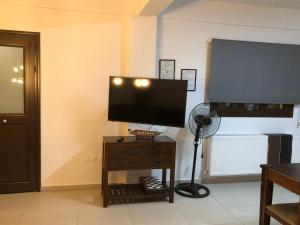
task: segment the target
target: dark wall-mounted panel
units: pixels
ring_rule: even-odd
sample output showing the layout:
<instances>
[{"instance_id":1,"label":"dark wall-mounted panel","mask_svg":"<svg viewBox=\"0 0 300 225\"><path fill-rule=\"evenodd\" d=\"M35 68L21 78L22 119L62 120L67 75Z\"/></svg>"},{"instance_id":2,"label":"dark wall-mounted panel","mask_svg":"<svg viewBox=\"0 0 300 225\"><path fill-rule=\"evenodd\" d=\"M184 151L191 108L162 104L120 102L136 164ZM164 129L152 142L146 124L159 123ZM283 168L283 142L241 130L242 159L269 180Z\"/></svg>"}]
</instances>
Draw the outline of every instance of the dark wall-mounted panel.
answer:
<instances>
[{"instance_id":1,"label":"dark wall-mounted panel","mask_svg":"<svg viewBox=\"0 0 300 225\"><path fill-rule=\"evenodd\" d=\"M296 104L300 103L300 90L299 86L300 82L300 45L266 43L228 40L213 39L211 48L210 69L210 77L208 85L208 102L215 102L250 103L275 104Z\"/></svg>"}]
</instances>

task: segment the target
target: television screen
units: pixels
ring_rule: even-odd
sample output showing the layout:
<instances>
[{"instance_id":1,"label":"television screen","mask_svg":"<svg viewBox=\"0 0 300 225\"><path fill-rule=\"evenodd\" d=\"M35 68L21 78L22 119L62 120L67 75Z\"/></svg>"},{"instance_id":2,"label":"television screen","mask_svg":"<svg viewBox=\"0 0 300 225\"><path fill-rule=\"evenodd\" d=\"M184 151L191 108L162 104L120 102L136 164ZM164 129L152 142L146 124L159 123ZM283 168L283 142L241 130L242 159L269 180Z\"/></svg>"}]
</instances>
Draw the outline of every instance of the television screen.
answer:
<instances>
[{"instance_id":1,"label":"television screen","mask_svg":"<svg viewBox=\"0 0 300 225\"><path fill-rule=\"evenodd\" d=\"M113 77L110 77L109 86L109 104L108 121L114 121L127 122L178 127L184 127L185 121L187 86L187 81L181 80L162 80L143 78Z\"/></svg>"},{"instance_id":2,"label":"television screen","mask_svg":"<svg viewBox=\"0 0 300 225\"><path fill-rule=\"evenodd\" d=\"M209 84L208 99L211 102L251 103L274 104L300 104L300 98L300 45L254 42L213 39L212 43L211 60L211 71Z\"/></svg>"}]
</instances>

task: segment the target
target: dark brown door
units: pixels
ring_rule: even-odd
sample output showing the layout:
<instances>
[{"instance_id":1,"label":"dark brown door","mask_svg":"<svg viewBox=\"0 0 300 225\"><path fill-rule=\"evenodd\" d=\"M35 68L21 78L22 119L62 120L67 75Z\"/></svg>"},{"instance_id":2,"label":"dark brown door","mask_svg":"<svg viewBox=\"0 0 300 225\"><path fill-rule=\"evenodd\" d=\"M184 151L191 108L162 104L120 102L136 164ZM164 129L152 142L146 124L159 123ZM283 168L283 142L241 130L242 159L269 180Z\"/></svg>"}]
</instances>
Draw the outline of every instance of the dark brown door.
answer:
<instances>
[{"instance_id":1,"label":"dark brown door","mask_svg":"<svg viewBox=\"0 0 300 225\"><path fill-rule=\"evenodd\" d=\"M34 191L40 190L40 133L39 98L39 40L40 38L38 33L6 31L0 30L0 193L8 193Z\"/></svg>"}]
</instances>

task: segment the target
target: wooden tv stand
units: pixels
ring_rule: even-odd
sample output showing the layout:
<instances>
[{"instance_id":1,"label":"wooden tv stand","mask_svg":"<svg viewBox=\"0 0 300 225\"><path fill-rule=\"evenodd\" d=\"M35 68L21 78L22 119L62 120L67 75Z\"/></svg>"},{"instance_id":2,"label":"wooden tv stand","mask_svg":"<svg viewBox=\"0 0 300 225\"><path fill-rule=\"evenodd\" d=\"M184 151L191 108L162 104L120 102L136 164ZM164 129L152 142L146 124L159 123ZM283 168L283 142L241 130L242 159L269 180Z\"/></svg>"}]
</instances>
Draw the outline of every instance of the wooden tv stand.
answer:
<instances>
[{"instance_id":1,"label":"wooden tv stand","mask_svg":"<svg viewBox=\"0 0 300 225\"><path fill-rule=\"evenodd\" d=\"M137 202L156 200L162 200L168 198L170 203L173 203L174 199L175 160L176 148L176 142L166 136L158 136L152 141L138 141L134 136L124 136L122 142L118 142L119 137L107 136L103 138L102 167L102 185L103 207L106 207L110 204ZM108 184L108 175L109 171L137 170L141 170L144 169L162 169L162 180L163 184L166 188L165 192L148 194L144 193L143 188L141 184ZM167 169L170 169L170 184L168 188L166 181Z\"/></svg>"}]
</instances>

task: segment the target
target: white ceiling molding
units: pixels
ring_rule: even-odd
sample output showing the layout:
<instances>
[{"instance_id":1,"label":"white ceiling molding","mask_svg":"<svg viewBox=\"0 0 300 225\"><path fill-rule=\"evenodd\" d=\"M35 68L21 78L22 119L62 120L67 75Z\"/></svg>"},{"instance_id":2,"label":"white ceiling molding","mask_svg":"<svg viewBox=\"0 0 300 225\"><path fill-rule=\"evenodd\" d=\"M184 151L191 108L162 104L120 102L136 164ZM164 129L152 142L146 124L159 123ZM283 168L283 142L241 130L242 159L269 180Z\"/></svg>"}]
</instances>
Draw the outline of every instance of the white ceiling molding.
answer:
<instances>
[{"instance_id":1,"label":"white ceiling molding","mask_svg":"<svg viewBox=\"0 0 300 225\"><path fill-rule=\"evenodd\" d=\"M157 16L162 12L170 5L175 1L173 0L142 0L140 6L139 12L138 13L139 15L152 16Z\"/></svg>"},{"instance_id":2,"label":"white ceiling molding","mask_svg":"<svg viewBox=\"0 0 300 225\"><path fill-rule=\"evenodd\" d=\"M211 1L216 1L224 3L225 2L231 3L246 4L260 6L274 7L290 9L300 9L300 0L208 0Z\"/></svg>"}]
</instances>

